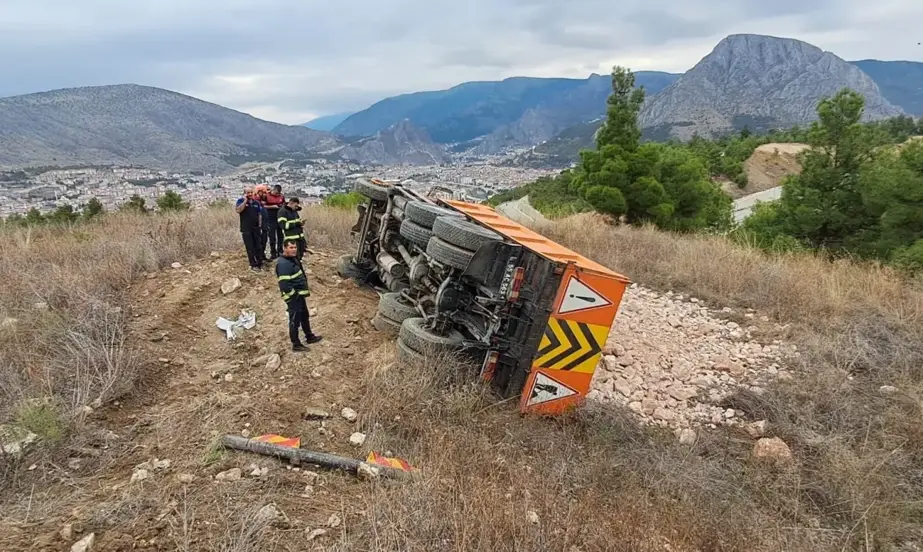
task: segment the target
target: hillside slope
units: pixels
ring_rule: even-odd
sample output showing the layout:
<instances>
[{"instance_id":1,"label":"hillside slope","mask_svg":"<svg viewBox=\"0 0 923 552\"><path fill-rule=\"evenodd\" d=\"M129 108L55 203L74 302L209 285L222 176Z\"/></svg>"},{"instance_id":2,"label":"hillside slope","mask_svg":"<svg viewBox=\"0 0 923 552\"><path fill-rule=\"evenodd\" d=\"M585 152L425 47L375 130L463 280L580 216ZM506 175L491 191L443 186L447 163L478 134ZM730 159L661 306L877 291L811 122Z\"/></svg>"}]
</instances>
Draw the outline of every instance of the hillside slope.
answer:
<instances>
[{"instance_id":1,"label":"hillside slope","mask_svg":"<svg viewBox=\"0 0 923 552\"><path fill-rule=\"evenodd\" d=\"M862 94L866 100L865 120L874 120L900 115L903 111L886 100L873 80L859 69L836 56L804 42L792 39L743 34L726 37L699 63L661 93L651 98L640 114L639 123L642 128L655 128L660 134L686 139L697 133L702 136L711 136L748 126L755 131L806 124L817 119L816 106L821 98L830 96L847 87Z\"/></svg>"},{"instance_id":2,"label":"hillside slope","mask_svg":"<svg viewBox=\"0 0 923 552\"><path fill-rule=\"evenodd\" d=\"M459 143L490 135L490 145L481 148L491 150L525 141L546 139L574 124L600 117L605 111L605 101L611 90L610 76L591 75L588 79L542 78L515 77L499 81L463 83L447 90L420 92L387 98L348 118L334 129L335 134L369 136L406 118L426 130L437 143ZM657 72L637 72L637 83L646 87L650 93L656 93L678 77L672 74Z\"/></svg>"},{"instance_id":3,"label":"hillside slope","mask_svg":"<svg viewBox=\"0 0 923 552\"><path fill-rule=\"evenodd\" d=\"M907 61L860 60L860 61L851 62L872 78L878 86L883 96L893 104L900 107L909 114L919 117L923 116L923 63Z\"/></svg>"},{"instance_id":4,"label":"hillside slope","mask_svg":"<svg viewBox=\"0 0 923 552\"><path fill-rule=\"evenodd\" d=\"M426 131L406 119L386 129L378 132L372 137L360 139L338 151L339 155L345 159L352 159L374 164L398 164L427 165L440 164L448 161L448 155L444 147L433 142Z\"/></svg>"},{"instance_id":5,"label":"hillside slope","mask_svg":"<svg viewBox=\"0 0 923 552\"><path fill-rule=\"evenodd\" d=\"M333 130L337 125L341 123L347 118L353 114L353 112L345 112L318 117L301 125L310 129L328 132Z\"/></svg>"},{"instance_id":6,"label":"hillside slope","mask_svg":"<svg viewBox=\"0 0 923 552\"><path fill-rule=\"evenodd\" d=\"M129 84L109 86L65 89L0 99L0 165L137 164L153 168L180 170L196 169L221 170L229 167L222 159L223 155L251 150L272 151L305 151L335 144L336 140L328 134L297 126L290 126L264 121L243 113L177 93L157 88Z\"/></svg>"}]
</instances>

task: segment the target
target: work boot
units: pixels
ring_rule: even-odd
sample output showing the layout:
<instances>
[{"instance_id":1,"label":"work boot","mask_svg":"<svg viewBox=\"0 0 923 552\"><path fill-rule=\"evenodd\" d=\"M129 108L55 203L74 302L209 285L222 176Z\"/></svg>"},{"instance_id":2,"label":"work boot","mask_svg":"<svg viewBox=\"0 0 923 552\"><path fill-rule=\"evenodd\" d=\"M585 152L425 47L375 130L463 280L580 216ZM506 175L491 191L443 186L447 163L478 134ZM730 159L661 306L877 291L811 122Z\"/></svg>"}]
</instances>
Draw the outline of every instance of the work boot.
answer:
<instances>
[{"instance_id":1,"label":"work boot","mask_svg":"<svg viewBox=\"0 0 923 552\"><path fill-rule=\"evenodd\" d=\"M307 352L310 350L304 345L299 343L292 346L292 351L297 353L298 352Z\"/></svg>"},{"instance_id":2,"label":"work boot","mask_svg":"<svg viewBox=\"0 0 923 552\"><path fill-rule=\"evenodd\" d=\"M313 344L318 342L322 340L322 336L317 335L315 334L310 335L312 336L307 336L305 341L309 344Z\"/></svg>"}]
</instances>

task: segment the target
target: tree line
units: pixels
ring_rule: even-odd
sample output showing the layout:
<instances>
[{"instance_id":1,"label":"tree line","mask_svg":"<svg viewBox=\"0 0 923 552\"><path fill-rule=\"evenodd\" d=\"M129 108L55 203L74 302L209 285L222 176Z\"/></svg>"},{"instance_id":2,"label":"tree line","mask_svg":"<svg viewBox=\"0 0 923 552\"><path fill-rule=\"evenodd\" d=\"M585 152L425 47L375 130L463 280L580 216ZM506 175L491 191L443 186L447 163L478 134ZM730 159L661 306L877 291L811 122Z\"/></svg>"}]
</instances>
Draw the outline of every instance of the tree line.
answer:
<instances>
[{"instance_id":1,"label":"tree line","mask_svg":"<svg viewBox=\"0 0 923 552\"><path fill-rule=\"evenodd\" d=\"M576 167L490 198L492 206L528 195L533 206L547 215L558 216L594 210L629 224L652 224L664 230L684 232L720 232L735 239L770 250L813 249L836 255L849 255L886 261L912 269L923 270L923 143L908 140L923 133L923 121L904 116L863 124L864 97L848 89L818 103L818 120L805 129L798 127L757 136L746 130L711 141L697 136L688 142L642 143L637 118L644 100L644 89L636 88L633 73L619 66L612 73L612 92L608 99L606 120L596 135L596 149L582 151ZM802 172L783 181L780 201L759 205L741 226L732 222L732 201L714 180L729 179L742 188L747 184L743 164L759 145L772 142L805 142L811 147L799 156Z\"/></svg>"},{"instance_id":2,"label":"tree line","mask_svg":"<svg viewBox=\"0 0 923 552\"><path fill-rule=\"evenodd\" d=\"M10 226L26 227L47 224L71 224L95 219L105 214L106 210L98 198L93 197L78 210L71 205L63 205L48 213L44 214L34 207L30 209L24 214L12 214L2 221L3 225ZM189 210L191 206L176 191L170 190L157 198L155 203L157 210L164 212L177 212ZM145 214L151 212L152 208L147 205L146 200L138 195L133 195L124 203L119 206L119 211ZM230 205L225 200L224 205Z\"/></svg>"}]
</instances>

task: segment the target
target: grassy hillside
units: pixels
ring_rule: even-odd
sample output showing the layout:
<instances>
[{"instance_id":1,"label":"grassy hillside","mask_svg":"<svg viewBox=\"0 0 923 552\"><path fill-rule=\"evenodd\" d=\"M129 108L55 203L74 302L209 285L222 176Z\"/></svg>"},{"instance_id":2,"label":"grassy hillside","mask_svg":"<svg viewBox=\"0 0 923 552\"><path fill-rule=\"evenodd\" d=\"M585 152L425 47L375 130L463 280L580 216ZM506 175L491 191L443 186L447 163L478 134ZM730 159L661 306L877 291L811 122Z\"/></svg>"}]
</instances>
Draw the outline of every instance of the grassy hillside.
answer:
<instances>
[{"instance_id":1,"label":"grassy hillside","mask_svg":"<svg viewBox=\"0 0 923 552\"><path fill-rule=\"evenodd\" d=\"M312 379L314 390L290 389L240 399L229 384L210 383L182 416L157 408L163 389L182 388L190 374L228 367L260 354L259 339L217 349L210 366L165 364L137 353L156 336L127 332L135 324L129 298L151 289L144 274L182 273L169 263L186 263L211 284L197 289L179 287L182 277L160 289L181 309L187 301L236 303L217 292L211 250L222 250L221 259L241 257L234 214L225 208L171 216L111 215L75 228L3 229L0 298L6 322L0 335L1 424L27 426L44 438L25 458L2 457L0 544L6 551L71 546L58 536L64 522L97 535L100 551L117 550L121 539L163 542L169 549L280 550L318 526L293 515L296 503L324 521L334 512L343 519L317 542L331 550L434 550L448 543L465 550L663 550L797 550L888 549L921 539L918 468L923 462L923 375L923 289L888 268L842 261L833 264L811 255L767 255L717 237L677 236L645 228L613 227L595 216L581 215L539 230L646 286L688 292L717 307L728 306L787 325L785 339L796 343L803 355L788 369L797 374L795 383L776 382L761 396L741 391L726 403L747 420L768 419L770 435L782 438L795 452L792 468L779 470L749 462L749 440L730 429L704 431L693 448L677 444L674 435L639 427L630 413L614 408L587 408L561 421L521 418L445 361L423 367L395 364L390 341L349 361L365 373L359 385L363 426L388 439L373 446L394 447L423 470L424 478L401 484L359 484L332 472L313 485L313 496L299 498L309 478L257 457L216 455L204 428L237 432L246 420L291 424L329 379ZM321 207L305 212L312 247L346 251L353 213ZM177 470L200 474L191 486L166 478L127 485L137 459L170 454ZM255 459L271 467L269 478L221 484L208 479L214 465L246 465ZM291 512L287 530L260 519L255 510L268 500ZM336 295L357 294L330 281L322 256L308 264ZM259 364L250 377L254 385L282 385ZM367 341L375 335L363 325L341 320L356 339ZM276 292L251 289L273 310L279 307ZM154 434L162 449L138 450L134 444ZM265 323L264 335L284 334L284 323ZM106 432L120 419L127 424L116 440ZM189 336L171 332L171 340L202 339L194 328ZM315 370L331 368L314 356ZM537 512L539 524L530 521L527 511Z\"/></svg>"}]
</instances>

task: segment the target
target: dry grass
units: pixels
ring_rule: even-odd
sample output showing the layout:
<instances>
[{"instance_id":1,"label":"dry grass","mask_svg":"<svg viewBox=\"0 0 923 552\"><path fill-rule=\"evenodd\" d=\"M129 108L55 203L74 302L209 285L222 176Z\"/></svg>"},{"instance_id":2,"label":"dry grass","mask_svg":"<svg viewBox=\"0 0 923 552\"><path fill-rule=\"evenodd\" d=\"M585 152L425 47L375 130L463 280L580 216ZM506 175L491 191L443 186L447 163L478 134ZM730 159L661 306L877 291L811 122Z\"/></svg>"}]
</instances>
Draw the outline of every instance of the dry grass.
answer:
<instances>
[{"instance_id":1,"label":"dry grass","mask_svg":"<svg viewBox=\"0 0 923 552\"><path fill-rule=\"evenodd\" d=\"M687 291L718 306L750 307L788 325L804 356L794 385L774 387L762 397L738 394L732 405L752 419L769 418L773 432L793 446L797 467L786 473L748 463L750 441L731 432L710 432L692 448L676 446L673 437L638 427L627 412L586 408L571 417L555 420L524 419L472 381L471 372L446 359L435 359L424 366L395 363L392 345L377 353L368 371L361 423L370 428L371 447L388 446L424 470L422 480L397 484L383 482L364 491L364 516L352 519L337 541L322 543L335 550L663 550L666 542L675 550L887 550L920 539L923 451L921 368L923 364L923 291L889 269L843 262L833 264L807 256L769 257L714 237L677 237L646 229L613 228L592 217L576 217L542 231L647 286ZM0 333L0 422L28 424L50 434L80 425L80 407L97 398L107 401L131 389L140 364L132 355L123 312L116 309L139 275L219 249L240 247L233 213L207 211L168 217L110 216L99 223L56 233L49 229L9 232L0 243L1 316L20 320ZM354 213L321 208L307 210L309 245L346 249ZM271 531L257 539L250 511L246 509L222 514L229 522L225 537L207 545L214 550L244 550L258 542L270 547ZM176 549L203 549L190 527L214 512L187 509L181 500L169 509ZM123 505L99 510L108 518L133 508L161 512L165 506L134 497ZM880 395L878 385L898 386L896 395ZM216 416L232 415L218 400L214 406ZM195 425L209 412L182 422ZM38 301L49 303L48 311L33 308Z\"/></svg>"},{"instance_id":2,"label":"dry grass","mask_svg":"<svg viewBox=\"0 0 923 552\"><path fill-rule=\"evenodd\" d=\"M810 255L768 256L756 250L738 247L719 237L678 237L648 229L616 228L592 216L575 217L546 231L564 243L648 286L686 291L720 306L749 307L789 325L789 338L799 345L802 354L796 384L776 387L762 397L741 394L733 400L733 408L747 412L752 419L768 418L777 433L795 449L799 469L792 479L764 481L762 503L793 521L836 533L841 546L882 549L895 543L918 541L921 536L923 481L923 336L923 287L887 267L843 261L832 263ZM878 391L881 385L897 386L899 393L885 396Z\"/></svg>"},{"instance_id":3,"label":"dry grass","mask_svg":"<svg viewBox=\"0 0 923 552\"><path fill-rule=\"evenodd\" d=\"M112 214L90 224L67 227L54 226L23 229L3 228L0 252L0 320L16 320L0 330L0 425L14 423L40 435L46 444L57 444L84 416L84 406L108 402L131 390L143 362L133 354L126 331L126 312L121 309L126 296L132 293L132 282L146 273L169 268L171 264L208 256L209 251L241 247L235 214L230 209L197 211L172 215ZM351 219L340 211L308 208L305 214L309 244L323 247L346 248Z\"/></svg>"},{"instance_id":4,"label":"dry grass","mask_svg":"<svg viewBox=\"0 0 923 552\"><path fill-rule=\"evenodd\" d=\"M394 362L393 351L381 353L379 369L370 370L362 422L382 424L374 435L424 470L420 481L375 487L369 501L376 506L335 550L463 550L467 551L542 550L594 550L659 551L669 542L675 550L816 549L815 535L794 535L762 510L740 466L727 467L724 456L710 452L704 443L699 455L674 445L670 436L651 434L640 428L627 412L587 408L573 416L552 421L519 417L508 405L497 405L493 396L470 379L471 370L446 358L430 359L422 366Z\"/></svg>"}]
</instances>

